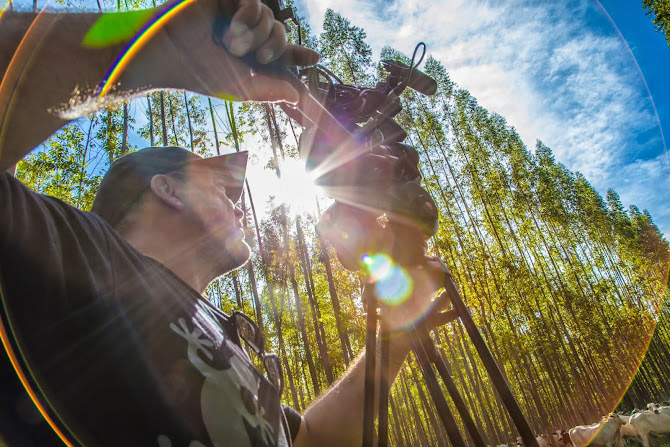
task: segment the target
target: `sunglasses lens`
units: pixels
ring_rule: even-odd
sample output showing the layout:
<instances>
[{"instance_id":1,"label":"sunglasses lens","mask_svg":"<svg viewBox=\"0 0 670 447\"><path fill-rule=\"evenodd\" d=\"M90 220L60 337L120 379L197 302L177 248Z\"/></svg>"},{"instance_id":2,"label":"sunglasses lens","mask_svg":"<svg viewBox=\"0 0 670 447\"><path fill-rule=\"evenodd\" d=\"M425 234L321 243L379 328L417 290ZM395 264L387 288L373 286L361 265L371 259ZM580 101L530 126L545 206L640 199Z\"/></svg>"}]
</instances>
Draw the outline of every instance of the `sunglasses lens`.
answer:
<instances>
[{"instance_id":1,"label":"sunglasses lens","mask_svg":"<svg viewBox=\"0 0 670 447\"><path fill-rule=\"evenodd\" d=\"M248 345L253 351L259 354L263 351L263 336L258 329L255 323L245 315L240 313L235 314L235 321L239 335Z\"/></svg>"},{"instance_id":2,"label":"sunglasses lens","mask_svg":"<svg viewBox=\"0 0 670 447\"><path fill-rule=\"evenodd\" d=\"M277 389L280 396L283 390L283 373L281 367L280 361L278 356L274 354L264 354L264 337L254 322L249 317L244 314L236 311L233 315L239 336L247 346L260 356L270 380Z\"/></svg>"},{"instance_id":3,"label":"sunglasses lens","mask_svg":"<svg viewBox=\"0 0 670 447\"><path fill-rule=\"evenodd\" d=\"M280 396L281 396L283 389L283 373L281 367L279 358L274 354L268 354L264 357L263 362L267 372L270 379L277 389Z\"/></svg>"}]
</instances>

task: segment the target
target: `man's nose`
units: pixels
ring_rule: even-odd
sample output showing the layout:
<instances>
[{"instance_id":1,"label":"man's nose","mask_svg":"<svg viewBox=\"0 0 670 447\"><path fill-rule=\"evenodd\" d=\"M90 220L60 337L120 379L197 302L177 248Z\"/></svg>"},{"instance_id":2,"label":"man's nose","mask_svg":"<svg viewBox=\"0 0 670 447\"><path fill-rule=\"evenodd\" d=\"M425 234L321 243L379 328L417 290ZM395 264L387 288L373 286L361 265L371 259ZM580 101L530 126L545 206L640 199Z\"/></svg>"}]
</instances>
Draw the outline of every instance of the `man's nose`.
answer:
<instances>
[{"instance_id":1,"label":"man's nose","mask_svg":"<svg viewBox=\"0 0 670 447\"><path fill-rule=\"evenodd\" d=\"M244 212L239 206L235 206L234 209L234 213L237 219L240 219L244 217Z\"/></svg>"}]
</instances>

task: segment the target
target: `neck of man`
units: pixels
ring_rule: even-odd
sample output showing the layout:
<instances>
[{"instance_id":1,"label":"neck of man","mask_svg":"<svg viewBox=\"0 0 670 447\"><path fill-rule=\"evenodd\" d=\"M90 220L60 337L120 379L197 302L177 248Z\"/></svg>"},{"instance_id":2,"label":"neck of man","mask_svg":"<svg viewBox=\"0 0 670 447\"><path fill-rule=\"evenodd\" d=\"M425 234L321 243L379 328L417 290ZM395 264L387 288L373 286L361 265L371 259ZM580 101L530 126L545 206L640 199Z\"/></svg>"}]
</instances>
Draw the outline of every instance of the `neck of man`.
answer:
<instances>
[{"instance_id":1,"label":"neck of man","mask_svg":"<svg viewBox=\"0 0 670 447\"><path fill-rule=\"evenodd\" d=\"M165 266L186 283L199 293L203 293L209 283L217 277L227 272L217 260L211 254L211 241L189 236L188 230L172 224L169 229L162 225L158 224L150 227L143 226L137 227L123 234L124 239L142 254L159 262ZM142 230L142 228L150 228L150 230Z\"/></svg>"}]
</instances>

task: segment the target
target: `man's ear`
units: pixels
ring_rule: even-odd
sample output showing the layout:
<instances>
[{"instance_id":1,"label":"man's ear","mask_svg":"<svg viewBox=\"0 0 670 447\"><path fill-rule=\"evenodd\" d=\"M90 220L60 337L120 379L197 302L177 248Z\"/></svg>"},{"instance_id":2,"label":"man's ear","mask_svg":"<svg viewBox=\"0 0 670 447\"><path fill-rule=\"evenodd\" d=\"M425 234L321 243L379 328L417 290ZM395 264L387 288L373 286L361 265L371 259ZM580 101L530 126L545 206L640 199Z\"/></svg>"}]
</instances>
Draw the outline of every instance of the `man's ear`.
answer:
<instances>
[{"instance_id":1,"label":"man's ear","mask_svg":"<svg viewBox=\"0 0 670 447\"><path fill-rule=\"evenodd\" d=\"M150 183L150 187L152 191L161 202L170 207L180 210L182 209L184 205L180 195L180 182L176 179L167 175L162 174L158 174L153 176Z\"/></svg>"}]
</instances>

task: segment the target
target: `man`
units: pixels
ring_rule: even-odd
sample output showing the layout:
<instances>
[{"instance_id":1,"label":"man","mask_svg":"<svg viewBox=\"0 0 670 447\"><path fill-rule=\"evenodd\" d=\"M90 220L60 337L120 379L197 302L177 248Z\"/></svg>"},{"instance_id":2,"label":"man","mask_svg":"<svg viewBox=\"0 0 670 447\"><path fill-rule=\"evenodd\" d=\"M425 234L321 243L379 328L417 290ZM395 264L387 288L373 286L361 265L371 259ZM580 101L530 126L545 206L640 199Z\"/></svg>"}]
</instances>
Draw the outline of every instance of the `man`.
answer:
<instances>
[{"instance_id":1,"label":"man","mask_svg":"<svg viewBox=\"0 0 670 447\"><path fill-rule=\"evenodd\" d=\"M211 280L246 263L250 253L240 228L241 210L234 205L241 193L246 153L202 159L181 148L149 148L118 159L102 181L91 213L83 213L57 200L32 193L7 173L0 174L0 295L2 303L0 334L6 354L1 360L0 440L9 445L49 445L63 441L71 445L262 446L361 445L364 361L358 361L336 385L309 407L303 416L279 404L278 382L269 360L270 381L253 367L240 345L241 317L225 315L200 296ZM314 64L318 56L310 50L286 44L283 28L257 0L222 1L199 0L158 8L142 16L113 16L111 28L96 14L5 14L0 19L0 68L4 74L0 90L0 172L6 170L78 112L100 106L110 99L155 88L183 88L200 93L249 100L297 102L297 92L288 81L254 72L236 57L251 54L261 64L281 58L287 64ZM441 268L440 262L427 257L425 264L409 270L415 291L404 307L428 306ZM408 341L401 335L393 338L390 378L394 378L408 351ZM403 325L404 306L386 311L384 323L391 331ZM219 33L215 24L225 13L234 14L229 28ZM161 25L149 36L150 22ZM111 85L109 96L96 95ZM134 54L124 61L118 54Z\"/></svg>"}]
</instances>

